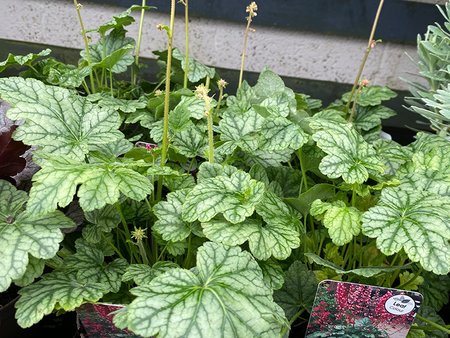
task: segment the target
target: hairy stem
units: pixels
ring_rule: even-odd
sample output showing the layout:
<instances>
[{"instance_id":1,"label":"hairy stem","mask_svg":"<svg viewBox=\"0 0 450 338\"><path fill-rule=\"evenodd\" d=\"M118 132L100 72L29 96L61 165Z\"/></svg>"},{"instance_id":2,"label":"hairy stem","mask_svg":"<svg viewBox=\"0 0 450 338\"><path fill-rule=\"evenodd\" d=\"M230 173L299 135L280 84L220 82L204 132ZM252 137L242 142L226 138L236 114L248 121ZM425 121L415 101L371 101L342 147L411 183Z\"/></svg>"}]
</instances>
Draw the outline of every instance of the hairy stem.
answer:
<instances>
[{"instance_id":1,"label":"hairy stem","mask_svg":"<svg viewBox=\"0 0 450 338\"><path fill-rule=\"evenodd\" d=\"M171 0L170 24L168 32L168 41L166 73L165 82L165 89L164 112L164 119L163 136L162 145L161 162L161 166L164 166L166 160L168 148L168 132L169 110L170 87L171 75L172 52L173 46L173 34L174 30L175 8L175 0Z\"/></svg>"},{"instance_id":2,"label":"hairy stem","mask_svg":"<svg viewBox=\"0 0 450 338\"><path fill-rule=\"evenodd\" d=\"M189 17L188 0L184 0L185 10L185 64L184 79L184 83L183 87L187 89L188 83L189 63Z\"/></svg>"},{"instance_id":3,"label":"hairy stem","mask_svg":"<svg viewBox=\"0 0 450 338\"><path fill-rule=\"evenodd\" d=\"M374 36L380 15L384 2L384 0L380 0L380 1L376 15L373 23L372 28L369 39L367 48L366 49L361 63L354 83L347 104L347 110L350 109L350 105L351 103L357 87L360 81L361 76L365 66L367 60L371 50L372 50L372 45L374 40ZM353 120L353 116L349 116L352 118ZM350 119L349 117L349 121L351 121Z\"/></svg>"},{"instance_id":4,"label":"hairy stem","mask_svg":"<svg viewBox=\"0 0 450 338\"><path fill-rule=\"evenodd\" d=\"M135 54L135 68L132 68L132 84L136 86L137 78L137 71L139 63L140 51L142 39L143 25L145 14L145 12L146 0L142 0L142 2L141 6L142 6L140 19L138 35Z\"/></svg>"},{"instance_id":5,"label":"hairy stem","mask_svg":"<svg viewBox=\"0 0 450 338\"><path fill-rule=\"evenodd\" d=\"M74 3L79 21L84 42L85 45L86 57L88 64L89 68L90 67L92 63L89 49L89 45L87 36L83 21L81 15L81 4L78 3L77 0L73 0ZM92 93L95 93L95 86L92 68L90 68L90 81Z\"/></svg>"},{"instance_id":6,"label":"hairy stem","mask_svg":"<svg viewBox=\"0 0 450 338\"><path fill-rule=\"evenodd\" d=\"M241 58L240 74L239 77L238 88L240 88L243 80L243 76L245 60L245 56L247 47L248 35L250 30L251 20L252 22L251 18L248 20L244 35L244 41L242 53Z\"/></svg>"},{"instance_id":7,"label":"hairy stem","mask_svg":"<svg viewBox=\"0 0 450 338\"><path fill-rule=\"evenodd\" d=\"M210 105L210 98L208 97L205 101L205 111L207 115L208 137L208 159L210 163L214 163L214 141L213 136L214 138L213 131L213 112ZM207 77L205 86L208 91L210 84L210 79L211 78Z\"/></svg>"}]
</instances>

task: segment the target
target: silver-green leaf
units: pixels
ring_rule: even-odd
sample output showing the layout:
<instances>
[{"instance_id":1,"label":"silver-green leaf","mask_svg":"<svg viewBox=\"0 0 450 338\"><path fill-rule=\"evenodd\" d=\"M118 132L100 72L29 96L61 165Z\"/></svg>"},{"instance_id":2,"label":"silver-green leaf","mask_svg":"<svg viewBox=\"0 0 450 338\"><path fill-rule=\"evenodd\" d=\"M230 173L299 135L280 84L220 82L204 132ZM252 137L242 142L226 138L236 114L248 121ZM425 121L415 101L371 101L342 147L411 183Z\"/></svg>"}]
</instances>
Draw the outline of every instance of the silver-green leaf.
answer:
<instances>
[{"instance_id":1,"label":"silver-green leaf","mask_svg":"<svg viewBox=\"0 0 450 338\"><path fill-rule=\"evenodd\" d=\"M387 188L382 191L381 198L377 206L371 208L363 215L362 233L372 238L376 238L377 247L386 255L391 255L403 249L412 262L419 262L425 270L440 274L447 274L450 270L450 247L449 243L450 237L450 198L427 192L400 188Z\"/></svg>"},{"instance_id":2,"label":"silver-green leaf","mask_svg":"<svg viewBox=\"0 0 450 338\"><path fill-rule=\"evenodd\" d=\"M261 270L251 255L237 247L230 248L219 244L208 242L198 249L196 270L173 269L153 279L149 284L137 287L131 291L138 297L127 308L126 314L116 324L124 326L124 319L129 329L138 334L145 336L157 335L162 338L183 337L189 338L208 337L222 338L231 337L279 337L283 319L282 310L272 301L272 290L264 283Z\"/></svg>"},{"instance_id":3,"label":"silver-green leaf","mask_svg":"<svg viewBox=\"0 0 450 338\"><path fill-rule=\"evenodd\" d=\"M120 125L120 119L118 113L112 110L99 107L88 102L86 98L77 95L67 89L47 85L35 79L26 79L14 77L0 79L0 97L13 106L7 113L12 120L23 120L24 124L17 129L14 135L15 139L23 141L25 144L39 146L42 151L61 155L65 155L75 158L83 158L93 146L112 142L123 138L123 134L118 129Z\"/></svg>"}]
</instances>

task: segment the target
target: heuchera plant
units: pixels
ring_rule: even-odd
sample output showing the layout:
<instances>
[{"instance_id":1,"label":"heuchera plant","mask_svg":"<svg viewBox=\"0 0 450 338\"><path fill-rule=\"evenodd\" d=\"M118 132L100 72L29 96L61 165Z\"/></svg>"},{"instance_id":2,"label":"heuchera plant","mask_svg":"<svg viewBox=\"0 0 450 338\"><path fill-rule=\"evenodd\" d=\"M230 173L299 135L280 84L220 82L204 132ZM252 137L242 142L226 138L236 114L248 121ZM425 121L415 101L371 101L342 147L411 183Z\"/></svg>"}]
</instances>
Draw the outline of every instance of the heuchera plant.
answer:
<instances>
[{"instance_id":1,"label":"heuchera plant","mask_svg":"<svg viewBox=\"0 0 450 338\"><path fill-rule=\"evenodd\" d=\"M8 290L12 283L21 286L16 315L19 326L30 327L52 311L70 311L87 302L110 302L127 305L114 316L115 324L143 336L176 337L277 337L285 335L294 321L304 319L311 308L318 280L333 279L418 290L424 294L427 315L420 317L424 324L415 330L449 330L436 319L436 314L448 300L450 261L450 143L442 137L422 132L406 147L380 137L381 122L395 113L383 104L397 94L385 87L367 85L359 73L353 90L329 105L287 88L279 76L265 68L253 86L242 79L235 95L225 94L227 84L212 68L202 65L172 46L175 0L171 0L171 24L158 26L168 37L168 50L155 52L163 68L159 83L150 83L140 76L139 48L146 5L134 6L87 34L81 18L80 5L74 0L86 46L77 65L64 64L50 56L50 50L24 56L8 56L1 69L15 65L27 67L20 77L0 78L0 98L9 104L8 119L21 122L14 133L14 140L34 148L33 161L40 166L27 193L6 181L0 180L0 291ZM133 11L142 12L138 42L127 35L126 27L134 22ZM245 44L258 8L254 2L248 8ZM188 0L184 4L188 45ZM363 61L374 46L373 31ZM78 210L78 217L69 217L69 210Z\"/></svg>"}]
</instances>

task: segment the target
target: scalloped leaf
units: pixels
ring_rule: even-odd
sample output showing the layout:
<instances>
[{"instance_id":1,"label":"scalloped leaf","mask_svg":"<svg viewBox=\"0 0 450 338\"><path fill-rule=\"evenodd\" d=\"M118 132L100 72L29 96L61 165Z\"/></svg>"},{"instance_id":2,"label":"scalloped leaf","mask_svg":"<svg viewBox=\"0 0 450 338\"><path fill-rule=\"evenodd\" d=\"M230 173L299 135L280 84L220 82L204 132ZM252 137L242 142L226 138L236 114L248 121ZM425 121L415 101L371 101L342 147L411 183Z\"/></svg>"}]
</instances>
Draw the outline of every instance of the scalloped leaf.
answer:
<instances>
[{"instance_id":1,"label":"scalloped leaf","mask_svg":"<svg viewBox=\"0 0 450 338\"><path fill-rule=\"evenodd\" d=\"M27 328L40 321L45 315L49 314L56 308L60 308L66 311L74 310L84 302L95 302L99 300L105 292L105 286L100 283L95 283L88 280L78 281L74 274L70 274L66 272L55 272L47 274L39 281L23 288L18 292L21 296L16 304L16 315L17 323L23 328Z\"/></svg>"},{"instance_id":2,"label":"scalloped leaf","mask_svg":"<svg viewBox=\"0 0 450 338\"><path fill-rule=\"evenodd\" d=\"M287 149L297 150L304 144L306 143L308 139L306 133L297 125L285 118L279 117L280 118L266 120L261 129L261 150L276 151Z\"/></svg>"},{"instance_id":3,"label":"scalloped leaf","mask_svg":"<svg viewBox=\"0 0 450 338\"><path fill-rule=\"evenodd\" d=\"M39 146L42 151L61 155L65 155L75 158L83 158L93 146L117 141L123 138L123 134L117 130L120 125L120 119L117 112L99 107L88 102L86 98L76 95L71 90L47 85L35 79L26 79L14 77L0 79L0 97L14 107L7 111L8 117L14 120L24 120L24 124L18 127L14 135L15 140L22 140L25 144Z\"/></svg>"},{"instance_id":4,"label":"scalloped leaf","mask_svg":"<svg viewBox=\"0 0 450 338\"><path fill-rule=\"evenodd\" d=\"M436 311L440 311L444 305L448 304L449 300L450 286L450 276L446 275L436 275L429 272L425 272L420 275L424 277L424 281L419 287L418 291L424 296L424 300L423 305L430 306L436 310Z\"/></svg>"},{"instance_id":5,"label":"scalloped leaf","mask_svg":"<svg viewBox=\"0 0 450 338\"><path fill-rule=\"evenodd\" d=\"M135 20L131 13L135 11L153 9L157 7L149 6L143 6L133 5L125 11L117 15L114 15L112 19L98 27L98 28L94 30L103 35L108 31L112 29L120 29L124 27L132 24Z\"/></svg>"},{"instance_id":6,"label":"scalloped leaf","mask_svg":"<svg viewBox=\"0 0 450 338\"><path fill-rule=\"evenodd\" d=\"M62 157L47 157L45 160L41 159L36 162L43 168L33 176L33 187L31 188L28 209L30 213L41 214L54 210L59 206L65 208L72 200L76 192L81 208L86 212L101 208L108 204L115 204L119 199L120 193L134 200L142 200L153 191L153 186L148 178L132 169L142 166L149 166L143 162L132 162L94 163L89 164Z\"/></svg>"},{"instance_id":7,"label":"scalloped leaf","mask_svg":"<svg viewBox=\"0 0 450 338\"><path fill-rule=\"evenodd\" d=\"M261 129L264 119L254 111L251 110L245 114L241 115L225 112L219 124L220 138L224 143L216 149L220 154L229 155L238 147L247 152L251 152L257 149L259 144L257 133Z\"/></svg>"},{"instance_id":8,"label":"scalloped leaf","mask_svg":"<svg viewBox=\"0 0 450 338\"><path fill-rule=\"evenodd\" d=\"M138 297L126 308L126 315L119 317L114 323L122 328L126 326L135 333L145 336L157 336L166 338L179 337L193 338L204 337L278 337L282 328L283 315L281 308L273 302L271 289L264 283L261 270L250 254L237 247L229 248L219 244L208 242L199 249L197 255L197 266L195 270L173 269L153 279L149 284L135 288L131 292Z\"/></svg>"},{"instance_id":9,"label":"scalloped leaf","mask_svg":"<svg viewBox=\"0 0 450 338\"><path fill-rule=\"evenodd\" d=\"M189 128L175 133L173 137L173 141L171 146L179 153L190 158L194 158L198 156L204 157L208 148L208 139L205 133L200 131L196 126L193 125Z\"/></svg>"},{"instance_id":10,"label":"scalloped leaf","mask_svg":"<svg viewBox=\"0 0 450 338\"><path fill-rule=\"evenodd\" d=\"M238 171L229 176L218 176L200 181L189 193L183 205L183 210L182 214L185 221L190 222L197 220L201 222L206 222L210 220L218 214L223 214L226 220L234 224L242 222L248 217L253 214L256 205L260 202L263 197L265 188L264 183L253 180L250 175L242 171Z\"/></svg>"},{"instance_id":11,"label":"scalloped leaf","mask_svg":"<svg viewBox=\"0 0 450 338\"><path fill-rule=\"evenodd\" d=\"M147 105L147 100L143 97L137 100L129 100L116 98L107 93L98 93L87 96L87 99L91 102L97 102L98 105L103 108L109 108L113 110L119 110L125 113L131 113L135 112L139 109L144 109ZM148 112L145 113L149 114Z\"/></svg>"},{"instance_id":12,"label":"scalloped leaf","mask_svg":"<svg viewBox=\"0 0 450 338\"><path fill-rule=\"evenodd\" d=\"M175 107L174 111L179 110L187 112L190 117L195 119L200 120L206 117L205 112L205 102L195 96L182 96L181 100L177 106Z\"/></svg>"},{"instance_id":13,"label":"scalloped leaf","mask_svg":"<svg viewBox=\"0 0 450 338\"><path fill-rule=\"evenodd\" d=\"M299 261L296 261L291 264L285 276L285 282L282 288L274 292L274 299L283 309L288 319L292 318L301 308L307 308L309 312L314 300L317 287L317 281L314 272L308 269L306 265Z\"/></svg>"},{"instance_id":14,"label":"scalloped leaf","mask_svg":"<svg viewBox=\"0 0 450 338\"><path fill-rule=\"evenodd\" d=\"M362 107L357 110L357 113L353 122L355 126L358 130L368 131L376 127L381 126L382 120L387 119L391 117L396 115L395 111L387 107L383 106L376 106L374 107Z\"/></svg>"},{"instance_id":15,"label":"scalloped leaf","mask_svg":"<svg viewBox=\"0 0 450 338\"><path fill-rule=\"evenodd\" d=\"M393 91L387 87L383 86L368 86L362 88L360 93L354 96L352 100L353 101L356 99L357 104L364 107L369 106L375 106L379 105L383 102L392 99L398 95ZM348 102L351 93L345 93L343 97L344 102Z\"/></svg>"},{"instance_id":16,"label":"scalloped leaf","mask_svg":"<svg viewBox=\"0 0 450 338\"><path fill-rule=\"evenodd\" d=\"M329 235L333 243L340 246L350 242L353 238L355 236L359 235L361 228L361 219L362 213L355 207L348 206L342 201L337 201L329 203L316 200L311 204L310 214L313 216L319 216L323 224L328 230Z\"/></svg>"},{"instance_id":17,"label":"scalloped leaf","mask_svg":"<svg viewBox=\"0 0 450 338\"><path fill-rule=\"evenodd\" d=\"M385 255L391 255L403 249L411 261L420 263L425 270L440 274L447 274L450 270L450 247L449 243L450 237L450 198L422 191L397 188L387 188L382 191L380 200L377 206L370 208L363 216L362 233L376 240L377 246Z\"/></svg>"},{"instance_id":18,"label":"scalloped leaf","mask_svg":"<svg viewBox=\"0 0 450 338\"><path fill-rule=\"evenodd\" d=\"M267 260L272 256L277 259L286 259L294 249L300 246L299 232L298 231L300 224L299 220L283 202L278 196L270 192L266 192L264 199L256 207L256 211L264 219L264 225L260 220L252 219L248 219L241 223L237 224L231 224L225 220L215 219L201 224L206 237L215 242L222 243L228 245L240 245L248 240L250 250L255 257L260 260Z\"/></svg>"},{"instance_id":19,"label":"scalloped leaf","mask_svg":"<svg viewBox=\"0 0 450 338\"><path fill-rule=\"evenodd\" d=\"M26 203L27 197L25 192L16 190L14 186L8 182L0 180L0 255L2 258L0 261L0 292L7 290L13 280L21 279L26 272L30 255L36 258L49 259L56 255L59 248L59 244L63 239L63 235L61 229L74 227L75 225L73 221L65 216L62 212L56 211L42 216L34 214L24 210L24 204Z\"/></svg>"},{"instance_id":20,"label":"scalloped leaf","mask_svg":"<svg viewBox=\"0 0 450 338\"><path fill-rule=\"evenodd\" d=\"M104 262L104 253L95 245L82 240L78 240L76 243L76 253L66 258L64 262L64 269L71 271L76 271L76 278L80 281L89 281L102 284L107 291L115 293L119 291L121 284L123 275L128 265L127 261L123 258L119 258L107 263Z\"/></svg>"},{"instance_id":21,"label":"scalloped leaf","mask_svg":"<svg viewBox=\"0 0 450 338\"><path fill-rule=\"evenodd\" d=\"M280 289L283 285L285 280L284 277L285 274L280 264L275 260L272 259L264 261L257 261L261 269L263 274L263 278L265 282L272 290L276 290Z\"/></svg>"},{"instance_id":22,"label":"scalloped leaf","mask_svg":"<svg viewBox=\"0 0 450 338\"><path fill-rule=\"evenodd\" d=\"M91 243L99 243L104 235L111 232L112 229L116 228L120 221L120 216L116 208L112 205L108 205L103 208L84 213L86 221L90 222L83 227L82 233L84 239Z\"/></svg>"},{"instance_id":23,"label":"scalloped leaf","mask_svg":"<svg viewBox=\"0 0 450 338\"><path fill-rule=\"evenodd\" d=\"M157 219L154 224L152 229L161 235L162 239L166 241L171 241L175 242L185 240L193 231L198 233L198 230L192 228L199 228L198 223L185 222L182 217L182 207L188 193L188 190L178 190L168 194L165 201L161 201L153 207L153 212Z\"/></svg>"},{"instance_id":24,"label":"scalloped leaf","mask_svg":"<svg viewBox=\"0 0 450 338\"><path fill-rule=\"evenodd\" d=\"M122 277L122 281L134 281L138 285L142 285L150 283L154 278L172 269L179 268L179 266L175 263L167 261L160 261L151 266L144 264L131 264L127 267L125 272Z\"/></svg>"},{"instance_id":25,"label":"scalloped leaf","mask_svg":"<svg viewBox=\"0 0 450 338\"><path fill-rule=\"evenodd\" d=\"M43 274L45 266L45 260L43 259L36 258L33 256L29 255L29 260L24 274L19 279L15 279L13 282L18 286L23 287L32 283L35 279L39 277Z\"/></svg>"},{"instance_id":26,"label":"scalloped leaf","mask_svg":"<svg viewBox=\"0 0 450 338\"><path fill-rule=\"evenodd\" d=\"M195 83L207 77L213 79L216 73L215 69L204 65L194 59L190 57L189 59L188 72L188 80L193 83ZM181 53L179 49L175 48L173 51L173 58L181 61L181 65L184 72L186 69L186 63L185 56Z\"/></svg>"},{"instance_id":27,"label":"scalloped leaf","mask_svg":"<svg viewBox=\"0 0 450 338\"><path fill-rule=\"evenodd\" d=\"M327 154L320 163L319 168L322 173L333 179L341 177L346 183L364 183L368 179L370 174L380 174L384 172L385 168L382 160L376 153L375 149L365 141L359 133L353 128L346 124L341 124L333 123L322 120L311 121L310 126L317 131L313 134L313 138L316 142L318 147Z\"/></svg>"},{"instance_id":28,"label":"scalloped leaf","mask_svg":"<svg viewBox=\"0 0 450 338\"><path fill-rule=\"evenodd\" d=\"M36 54L32 53L23 56L21 55L14 55L10 53L8 54L7 59L1 62L0 63L0 73L2 72L10 66L14 65L18 65L21 66L26 65L31 66L32 63L37 59L43 56L47 56L51 53L51 49L46 49Z\"/></svg>"},{"instance_id":29,"label":"scalloped leaf","mask_svg":"<svg viewBox=\"0 0 450 338\"><path fill-rule=\"evenodd\" d=\"M134 58L132 54L134 49L135 42L133 38L126 36L126 30L121 27L112 30L108 35L104 36L95 44L90 44L89 49L91 66L95 68L97 67L106 69L114 73L120 73L125 72L130 65L134 63ZM79 53L84 61L88 62L86 51L84 49Z\"/></svg>"}]
</instances>

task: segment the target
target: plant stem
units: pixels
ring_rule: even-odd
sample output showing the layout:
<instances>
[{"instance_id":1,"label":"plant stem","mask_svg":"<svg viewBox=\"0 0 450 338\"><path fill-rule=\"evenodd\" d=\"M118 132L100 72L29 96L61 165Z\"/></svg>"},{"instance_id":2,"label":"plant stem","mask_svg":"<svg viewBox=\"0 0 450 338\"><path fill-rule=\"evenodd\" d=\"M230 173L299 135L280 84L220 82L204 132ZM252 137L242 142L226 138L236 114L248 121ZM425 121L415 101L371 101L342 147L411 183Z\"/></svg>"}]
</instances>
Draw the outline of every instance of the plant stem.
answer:
<instances>
[{"instance_id":1,"label":"plant stem","mask_svg":"<svg viewBox=\"0 0 450 338\"><path fill-rule=\"evenodd\" d=\"M380 15L384 2L384 0L380 0L380 1L376 15L373 23L372 28L369 39L367 48L366 49L361 63L354 83L347 104L347 110L349 109L356 89L360 81L361 76L367 60L371 50L372 50L372 45L374 38L374 36ZM353 117L351 114L348 121L352 121Z\"/></svg>"},{"instance_id":2,"label":"plant stem","mask_svg":"<svg viewBox=\"0 0 450 338\"><path fill-rule=\"evenodd\" d=\"M141 9L141 13L139 26L138 37L136 46L135 59L135 69L134 71L132 67L132 84L136 86L137 78L137 68L138 70L140 52L141 44L142 39L143 25L145 14L145 12L146 0L142 0L142 4L140 5L144 8Z\"/></svg>"},{"instance_id":3,"label":"plant stem","mask_svg":"<svg viewBox=\"0 0 450 338\"><path fill-rule=\"evenodd\" d=\"M184 0L185 10L185 64L184 79L184 83L183 87L187 89L188 83L189 63L189 28L188 30L189 24L189 15L188 0Z\"/></svg>"},{"instance_id":4,"label":"plant stem","mask_svg":"<svg viewBox=\"0 0 450 338\"><path fill-rule=\"evenodd\" d=\"M166 160L168 148L168 132L169 110L170 87L171 75L172 52L173 46L173 33L174 29L175 9L175 0L171 0L170 24L168 32L168 41L166 73L165 82L165 90L164 113L164 121L161 160L161 166L164 166Z\"/></svg>"},{"instance_id":5,"label":"plant stem","mask_svg":"<svg viewBox=\"0 0 450 338\"><path fill-rule=\"evenodd\" d=\"M238 89L240 88L243 80L243 74L245 61L245 57L247 46L248 37L250 30L250 26L252 22L253 17L256 16L257 6L255 2L253 2L249 5L245 11L249 13L247 17L246 16L247 21L247 25L244 34L244 41L243 48L241 56L241 63L239 79L238 85Z\"/></svg>"},{"instance_id":6,"label":"plant stem","mask_svg":"<svg viewBox=\"0 0 450 338\"><path fill-rule=\"evenodd\" d=\"M163 167L166 161L169 143L168 131L169 127L170 92L171 70L173 43L174 22L175 16L175 0L171 0L170 22L168 32L167 64L166 65L165 88L164 108L163 131L163 136L161 154L161 166ZM161 200L162 192L163 178L161 175L158 181L156 199L157 202Z\"/></svg>"},{"instance_id":7,"label":"plant stem","mask_svg":"<svg viewBox=\"0 0 450 338\"><path fill-rule=\"evenodd\" d=\"M214 138L213 131L213 112L210 105L210 101L211 101L209 97L205 97L205 110L207 115L208 137L208 160L210 163L214 163L214 141L213 136ZM210 80L209 75L206 79L206 90L208 90L210 85Z\"/></svg>"},{"instance_id":8,"label":"plant stem","mask_svg":"<svg viewBox=\"0 0 450 338\"><path fill-rule=\"evenodd\" d=\"M92 62L91 63L91 58L89 48L88 38L87 37L86 32L81 15L81 11L80 10L82 6L76 1L78 0L73 0L77 13L77 14L81 28L81 32L83 37L88 65L90 68L90 77L91 89L94 94L95 92L95 86L93 74L91 66Z\"/></svg>"},{"instance_id":9,"label":"plant stem","mask_svg":"<svg viewBox=\"0 0 450 338\"><path fill-rule=\"evenodd\" d=\"M446 328L446 327L432 321L428 319L421 316L422 315L417 314L416 317L418 319L424 322L437 329L445 332L448 334L450 334L450 329Z\"/></svg>"},{"instance_id":10,"label":"plant stem","mask_svg":"<svg viewBox=\"0 0 450 338\"><path fill-rule=\"evenodd\" d=\"M290 319L289 324L289 326L285 326L282 331L280 335L280 337L283 337L286 333L287 331L295 321L296 320L298 319L305 310L304 308L301 308L298 312L294 314L294 316Z\"/></svg>"}]
</instances>

